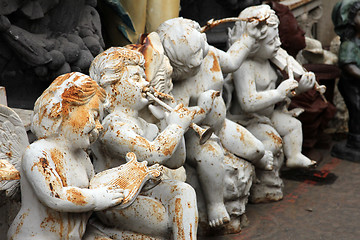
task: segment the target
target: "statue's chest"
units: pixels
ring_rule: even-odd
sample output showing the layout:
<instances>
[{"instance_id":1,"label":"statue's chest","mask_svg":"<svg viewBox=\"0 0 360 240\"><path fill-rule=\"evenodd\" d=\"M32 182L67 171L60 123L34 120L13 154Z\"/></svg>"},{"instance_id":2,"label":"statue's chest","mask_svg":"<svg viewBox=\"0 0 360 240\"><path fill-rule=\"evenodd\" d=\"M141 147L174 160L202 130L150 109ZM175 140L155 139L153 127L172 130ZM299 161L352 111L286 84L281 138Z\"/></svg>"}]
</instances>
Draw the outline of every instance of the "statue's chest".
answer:
<instances>
[{"instance_id":1,"label":"statue's chest","mask_svg":"<svg viewBox=\"0 0 360 240\"><path fill-rule=\"evenodd\" d=\"M86 160L84 159L80 162L75 159L69 157L63 162L58 162L54 161L55 165L55 170L60 178L61 181L63 186L88 187L89 183L89 171L91 171L91 163L88 159Z\"/></svg>"},{"instance_id":2,"label":"statue's chest","mask_svg":"<svg viewBox=\"0 0 360 240\"><path fill-rule=\"evenodd\" d=\"M255 79L256 87L257 91L263 91L273 89L277 88L276 87L276 83L278 79L278 77L274 69L269 66L269 67L258 68L258 69L255 74Z\"/></svg>"}]
</instances>

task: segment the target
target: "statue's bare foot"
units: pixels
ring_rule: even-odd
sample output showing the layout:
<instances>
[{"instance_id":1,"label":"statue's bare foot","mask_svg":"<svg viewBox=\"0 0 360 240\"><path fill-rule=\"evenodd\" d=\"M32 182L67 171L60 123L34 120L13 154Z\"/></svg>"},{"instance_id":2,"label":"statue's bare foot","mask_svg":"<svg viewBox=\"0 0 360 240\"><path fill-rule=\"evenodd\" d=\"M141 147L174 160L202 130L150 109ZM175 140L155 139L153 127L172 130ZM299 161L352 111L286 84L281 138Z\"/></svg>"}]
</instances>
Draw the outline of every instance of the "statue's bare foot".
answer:
<instances>
[{"instance_id":1,"label":"statue's bare foot","mask_svg":"<svg viewBox=\"0 0 360 240\"><path fill-rule=\"evenodd\" d=\"M254 163L255 167L266 170L270 171L273 170L274 158L272 151L266 150L264 155L261 159Z\"/></svg>"},{"instance_id":2,"label":"statue's bare foot","mask_svg":"<svg viewBox=\"0 0 360 240\"><path fill-rule=\"evenodd\" d=\"M287 159L286 164L287 167L292 168L306 168L315 167L316 165L316 161L312 160L311 160L302 154L300 153L295 156L291 156L293 157Z\"/></svg>"},{"instance_id":3,"label":"statue's bare foot","mask_svg":"<svg viewBox=\"0 0 360 240\"><path fill-rule=\"evenodd\" d=\"M212 204L209 206L208 207L208 218L210 227L218 227L228 222L230 222L230 217L223 203L215 203L217 204Z\"/></svg>"}]
</instances>

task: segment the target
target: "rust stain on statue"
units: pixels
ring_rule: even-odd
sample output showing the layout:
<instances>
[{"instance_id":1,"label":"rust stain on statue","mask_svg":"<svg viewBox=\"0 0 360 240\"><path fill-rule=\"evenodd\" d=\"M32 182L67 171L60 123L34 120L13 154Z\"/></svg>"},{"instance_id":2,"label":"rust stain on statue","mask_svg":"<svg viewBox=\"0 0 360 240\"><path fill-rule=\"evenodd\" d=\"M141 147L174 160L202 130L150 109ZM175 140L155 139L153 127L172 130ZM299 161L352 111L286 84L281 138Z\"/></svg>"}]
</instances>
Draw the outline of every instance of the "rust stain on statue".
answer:
<instances>
[{"instance_id":1,"label":"rust stain on statue","mask_svg":"<svg viewBox=\"0 0 360 240\"><path fill-rule=\"evenodd\" d=\"M217 58L213 52L211 50L209 53L213 58L213 65L211 69L210 68L211 72L219 72L221 71L219 63Z\"/></svg>"},{"instance_id":2,"label":"rust stain on statue","mask_svg":"<svg viewBox=\"0 0 360 240\"><path fill-rule=\"evenodd\" d=\"M6 156L10 158L13 156L12 152L10 151L11 152L6 152ZM11 145L11 144L10 143L10 145Z\"/></svg>"},{"instance_id":3,"label":"rust stain on statue","mask_svg":"<svg viewBox=\"0 0 360 240\"><path fill-rule=\"evenodd\" d=\"M164 155L167 156L171 155L173 152L176 146L176 143L172 142L168 143L170 144L165 144L164 146L165 148L163 152Z\"/></svg>"},{"instance_id":4,"label":"rust stain on statue","mask_svg":"<svg viewBox=\"0 0 360 240\"><path fill-rule=\"evenodd\" d=\"M211 145L213 144L206 144L206 149L210 152L217 152L217 150Z\"/></svg>"},{"instance_id":5,"label":"rust stain on statue","mask_svg":"<svg viewBox=\"0 0 360 240\"><path fill-rule=\"evenodd\" d=\"M158 222L163 222L164 220L164 218L165 214L160 211L164 208L163 206L160 202L156 201L153 201L151 205L152 207L152 213L153 217L155 214L155 218L156 218Z\"/></svg>"},{"instance_id":6,"label":"rust stain on statue","mask_svg":"<svg viewBox=\"0 0 360 240\"><path fill-rule=\"evenodd\" d=\"M43 169L44 173L45 172L49 165L47 159L45 158L40 158L38 163L36 163L32 166L31 171L33 171L33 169L35 166L39 168L39 170Z\"/></svg>"},{"instance_id":7,"label":"rust stain on statue","mask_svg":"<svg viewBox=\"0 0 360 240\"><path fill-rule=\"evenodd\" d=\"M58 195L57 191L62 184L61 183L61 179L58 178L58 174L55 174L53 170L49 165L49 164L48 160L44 157L40 158L39 157L39 162L35 163L34 164L31 168L31 171L33 171L34 167L37 167L39 172L43 175L47 183L48 181L49 183L49 189L53 195L54 196L58 198L60 198L59 193ZM56 180L52 180L51 176L55 177Z\"/></svg>"},{"instance_id":8,"label":"rust stain on statue","mask_svg":"<svg viewBox=\"0 0 360 240\"><path fill-rule=\"evenodd\" d=\"M240 133L240 140L244 142L245 140L245 139L242 129L238 126L236 126L236 132Z\"/></svg>"},{"instance_id":9,"label":"rust stain on statue","mask_svg":"<svg viewBox=\"0 0 360 240\"><path fill-rule=\"evenodd\" d=\"M131 142L131 145L139 146L149 149L151 153L154 149L153 148L148 141L144 138L140 136L136 136L135 139L134 138Z\"/></svg>"},{"instance_id":10,"label":"rust stain on statue","mask_svg":"<svg viewBox=\"0 0 360 240\"><path fill-rule=\"evenodd\" d=\"M182 226L183 226L182 219L183 221L183 210L181 204L181 200L180 198L176 198L175 203L175 211L176 221L176 225L179 226L178 232L176 238L177 239L185 239L185 235L184 230Z\"/></svg>"},{"instance_id":11,"label":"rust stain on statue","mask_svg":"<svg viewBox=\"0 0 360 240\"><path fill-rule=\"evenodd\" d=\"M66 191L67 195L67 200L74 203L74 204L83 206L86 205L87 202L85 197L81 192L74 189L70 189Z\"/></svg>"},{"instance_id":12,"label":"rust stain on statue","mask_svg":"<svg viewBox=\"0 0 360 240\"><path fill-rule=\"evenodd\" d=\"M41 228L45 229L49 229L49 231L54 232L59 232L61 238L63 237L64 227L63 220L62 222L60 215L62 214L60 213L56 213L49 209L46 209L46 211L48 215L49 216L45 218L40 225ZM53 214L55 214L59 215L59 217L53 216ZM59 225L59 229L57 229L57 225Z\"/></svg>"},{"instance_id":13,"label":"rust stain on statue","mask_svg":"<svg viewBox=\"0 0 360 240\"><path fill-rule=\"evenodd\" d=\"M111 240L111 238L104 237L100 236L96 236L95 239L96 240Z\"/></svg>"},{"instance_id":14,"label":"rust stain on statue","mask_svg":"<svg viewBox=\"0 0 360 240\"><path fill-rule=\"evenodd\" d=\"M67 182L65 174L66 170L65 168L64 170L64 164L63 166L64 159L63 155L59 150L54 148L55 149L51 149L50 152L51 159L52 159L55 165L55 170L58 174L59 175L63 186L65 187L67 186Z\"/></svg>"},{"instance_id":15,"label":"rust stain on statue","mask_svg":"<svg viewBox=\"0 0 360 240\"><path fill-rule=\"evenodd\" d=\"M20 230L24 223L25 218L27 217L29 213L27 212L25 213L23 213L20 217L16 230L14 234L15 235L13 235L9 238L12 239L17 235L19 234Z\"/></svg>"},{"instance_id":16,"label":"rust stain on statue","mask_svg":"<svg viewBox=\"0 0 360 240\"><path fill-rule=\"evenodd\" d=\"M5 180L15 180L20 179L20 174L18 170L16 170L15 166L14 166L6 160L0 160L0 181ZM6 154L8 154L7 152Z\"/></svg>"},{"instance_id":17,"label":"rust stain on statue","mask_svg":"<svg viewBox=\"0 0 360 240\"><path fill-rule=\"evenodd\" d=\"M266 131L266 134L272 138L275 144L280 145L282 145L282 139L277 135L275 133Z\"/></svg>"}]
</instances>

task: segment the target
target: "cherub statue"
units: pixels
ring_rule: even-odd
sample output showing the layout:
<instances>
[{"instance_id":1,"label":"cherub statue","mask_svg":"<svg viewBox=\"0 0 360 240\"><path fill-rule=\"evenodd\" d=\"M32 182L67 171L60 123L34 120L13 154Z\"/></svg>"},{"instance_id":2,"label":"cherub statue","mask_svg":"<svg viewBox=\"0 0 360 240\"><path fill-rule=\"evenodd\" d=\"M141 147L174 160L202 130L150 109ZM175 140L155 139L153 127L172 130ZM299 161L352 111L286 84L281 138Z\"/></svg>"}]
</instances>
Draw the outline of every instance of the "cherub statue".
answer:
<instances>
[{"instance_id":1,"label":"cherub statue","mask_svg":"<svg viewBox=\"0 0 360 240\"><path fill-rule=\"evenodd\" d=\"M102 127L99 121L103 113L104 103L106 99L106 93L89 76L79 73L70 73L58 77L53 82L36 101L31 129L39 139L26 147L27 137L21 146L23 153L21 163L21 193L22 203L21 208L10 227L8 234L8 239L79 239L83 237L88 219L93 211L97 211L120 204L124 196L122 189L110 189L106 187L102 187L95 189L89 189L89 183L94 175L93 166L85 149L96 139Z\"/></svg>"},{"instance_id":2,"label":"cherub statue","mask_svg":"<svg viewBox=\"0 0 360 240\"><path fill-rule=\"evenodd\" d=\"M146 108L149 104L146 93L149 83L145 79L144 65L145 61L143 55L137 51L121 47L113 47L96 56L90 68L90 75L95 80L105 89L109 96L110 102L109 113L103 121L104 131L92 148L94 159L95 170L100 171L123 164L124 155L130 151L135 153L140 161L146 161L150 164L160 164L170 168L177 168L182 166L185 160L185 148L182 140L185 132L193 121L196 111L191 111L179 105L165 117L167 126L160 132L156 125L147 121L139 116L139 112ZM181 181L167 179L162 181L153 188L141 192L132 205L124 209L113 208L97 213L98 218L102 221L94 222L94 226L106 236L113 236L117 239L123 239L130 231L132 236L136 235L166 239L196 239L198 214L195 191L191 186Z\"/></svg>"},{"instance_id":3,"label":"cherub statue","mask_svg":"<svg viewBox=\"0 0 360 240\"><path fill-rule=\"evenodd\" d=\"M338 86L339 91L344 99L346 106L349 112L348 129L347 141L335 144L331 151L331 154L336 157L351 161L360 162L360 153L359 149L360 145L360 127L359 123L360 119L360 104L359 100L360 92L360 88L358 82L360 78L360 48L358 44L359 40L360 26L360 1L350 0L344 0L338 2L334 7L332 16L336 34L340 35L341 43L338 55L339 59L338 64L342 71Z\"/></svg>"},{"instance_id":4,"label":"cherub statue","mask_svg":"<svg viewBox=\"0 0 360 240\"><path fill-rule=\"evenodd\" d=\"M237 22L232 32L237 40L236 34L246 31L247 19L259 18L261 15L263 28L257 30L264 33L261 39L257 40L256 47L251 52L239 69L232 74L237 104L232 104L232 115L236 110L239 115L233 117L246 126L248 130L264 143L266 150L270 150L274 157L274 169L272 173L264 173L269 176L263 179L274 179L274 185L281 188L282 183L278 173L282 163L282 149L286 158L286 167L310 167L315 165L315 161L311 160L301 153L302 145L302 130L300 121L292 116L300 112L289 112L283 102L293 95L303 92L313 87L315 83L315 76L312 72L307 72L302 75L299 83L291 76L292 72L289 71L290 78L278 84L278 78L277 70L271 63L278 52L281 44L279 39L278 30L279 21L273 10L267 5L261 5L247 8L243 10L239 16L242 20ZM282 192L270 197L271 200L278 200L282 198ZM265 199L259 200L263 197L259 197L256 201L264 201L269 200L263 192ZM288 55L288 59L292 58Z\"/></svg>"},{"instance_id":5,"label":"cherub statue","mask_svg":"<svg viewBox=\"0 0 360 240\"><path fill-rule=\"evenodd\" d=\"M187 162L195 167L206 204L208 222L211 227L218 227L231 220L224 203L224 196L223 192L225 187L224 178L225 174L223 162L231 162L229 155L234 154L260 165L265 168L272 169L272 159L264 155L264 145L243 127L225 118L226 110L222 97L216 98L211 103L208 92L219 91L221 95L224 82L223 73L234 71L238 68L251 50L256 38L261 35L254 29L259 21L255 20L248 25L247 31L226 53L220 50L208 45L205 34L201 33L199 24L191 20L182 18L174 18L164 22L157 30L168 58L173 68L172 78L174 86L172 93L177 103L182 103L186 106L193 106L200 104L208 106L206 118L198 123L204 127L212 127L215 131L215 135L204 144L200 146L198 136L191 130L185 135L186 139ZM238 158L239 169L246 168L248 163ZM251 170L244 177L246 183L252 177ZM249 193L243 193L246 197Z\"/></svg>"}]
</instances>

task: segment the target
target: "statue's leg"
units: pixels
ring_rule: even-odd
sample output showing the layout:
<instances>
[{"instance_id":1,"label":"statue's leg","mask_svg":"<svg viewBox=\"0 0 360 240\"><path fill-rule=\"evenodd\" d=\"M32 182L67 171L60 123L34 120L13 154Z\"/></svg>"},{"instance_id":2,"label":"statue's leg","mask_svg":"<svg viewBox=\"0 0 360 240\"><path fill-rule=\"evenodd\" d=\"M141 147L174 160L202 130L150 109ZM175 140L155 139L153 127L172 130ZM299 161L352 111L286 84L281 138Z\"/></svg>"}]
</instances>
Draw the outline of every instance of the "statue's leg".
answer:
<instances>
[{"instance_id":1,"label":"statue's leg","mask_svg":"<svg viewBox=\"0 0 360 240\"><path fill-rule=\"evenodd\" d=\"M317 163L311 160L301 153L302 149L303 136L302 131L302 127L301 122L297 119L288 114L281 111L275 110L273 114L271 119L273 124L275 128L283 139L283 144L284 154L286 158L286 167L308 167L313 166Z\"/></svg>"},{"instance_id":2,"label":"statue's leg","mask_svg":"<svg viewBox=\"0 0 360 240\"><path fill-rule=\"evenodd\" d=\"M93 222L92 225L103 233L108 236L120 236L114 239L124 239L121 237L133 234L135 236L144 236L138 239L150 239L154 238L159 239L171 239L196 239L198 219L196 196L194 189L186 183L175 180L164 180L155 187L138 195L133 203L129 206L123 209L116 207L95 213L100 221Z\"/></svg>"},{"instance_id":3,"label":"statue's leg","mask_svg":"<svg viewBox=\"0 0 360 240\"><path fill-rule=\"evenodd\" d=\"M357 83L354 79L347 79L342 76L338 84L338 88L344 100L347 109L349 114L348 127L349 130L347 136L347 140L334 144L334 145L331 151L331 155L338 158L344 159L349 161L360 162L360 123L359 125L360 117L360 89Z\"/></svg>"},{"instance_id":4,"label":"statue's leg","mask_svg":"<svg viewBox=\"0 0 360 240\"><path fill-rule=\"evenodd\" d=\"M261 141L260 141L244 127L228 119L225 119L223 126L219 133L219 137L223 146L232 153L236 155L249 161L257 161L264 156L264 147Z\"/></svg>"},{"instance_id":5,"label":"statue's leg","mask_svg":"<svg viewBox=\"0 0 360 240\"><path fill-rule=\"evenodd\" d=\"M187 160L195 166L206 203L209 226L213 227L220 226L230 221L230 217L226 210L224 203L223 190L224 192L224 178L225 172L223 164L224 156L224 152L217 140L212 138L202 145L199 144L199 138L194 135L188 136L186 140L187 152Z\"/></svg>"},{"instance_id":6,"label":"statue's leg","mask_svg":"<svg viewBox=\"0 0 360 240\"><path fill-rule=\"evenodd\" d=\"M169 225L172 229L172 239L181 239L188 240L197 238L198 215L197 208L196 195L195 191L191 186L186 183L174 180L165 180L156 187L146 193L148 196L153 197L159 200L166 208L170 225Z\"/></svg>"},{"instance_id":7,"label":"statue's leg","mask_svg":"<svg viewBox=\"0 0 360 240\"><path fill-rule=\"evenodd\" d=\"M283 163L283 150L282 140L280 136L277 132L270 124L255 123L248 126L247 125L247 129L264 144L265 152L270 153L273 160L273 170L265 170L262 168L256 167L256 178L260 181L255 181L252 186L249 200L254 203L277 201L283 198L283 183L279 175L279 170Z\"/></svg>"},{"instance_id":8,"label":"statue's leg","mask_svg":"<svg viewBox=\"0 0 360 240\"><path fill-rule=\"evenodd\" d=\"M95 213L99 220L90 224L101 230L105 235L110 236L114 235L116 232L116 236L120 236L124 233L131 232L145 236L160 237L160 238L169 239L170 234L169 229L170 223L169 215L167 211L167 207L163 205L160 201L150 196L138 195L131 205L123 209L121 207L115 207Z\"/></svg>"}]
</instances>

